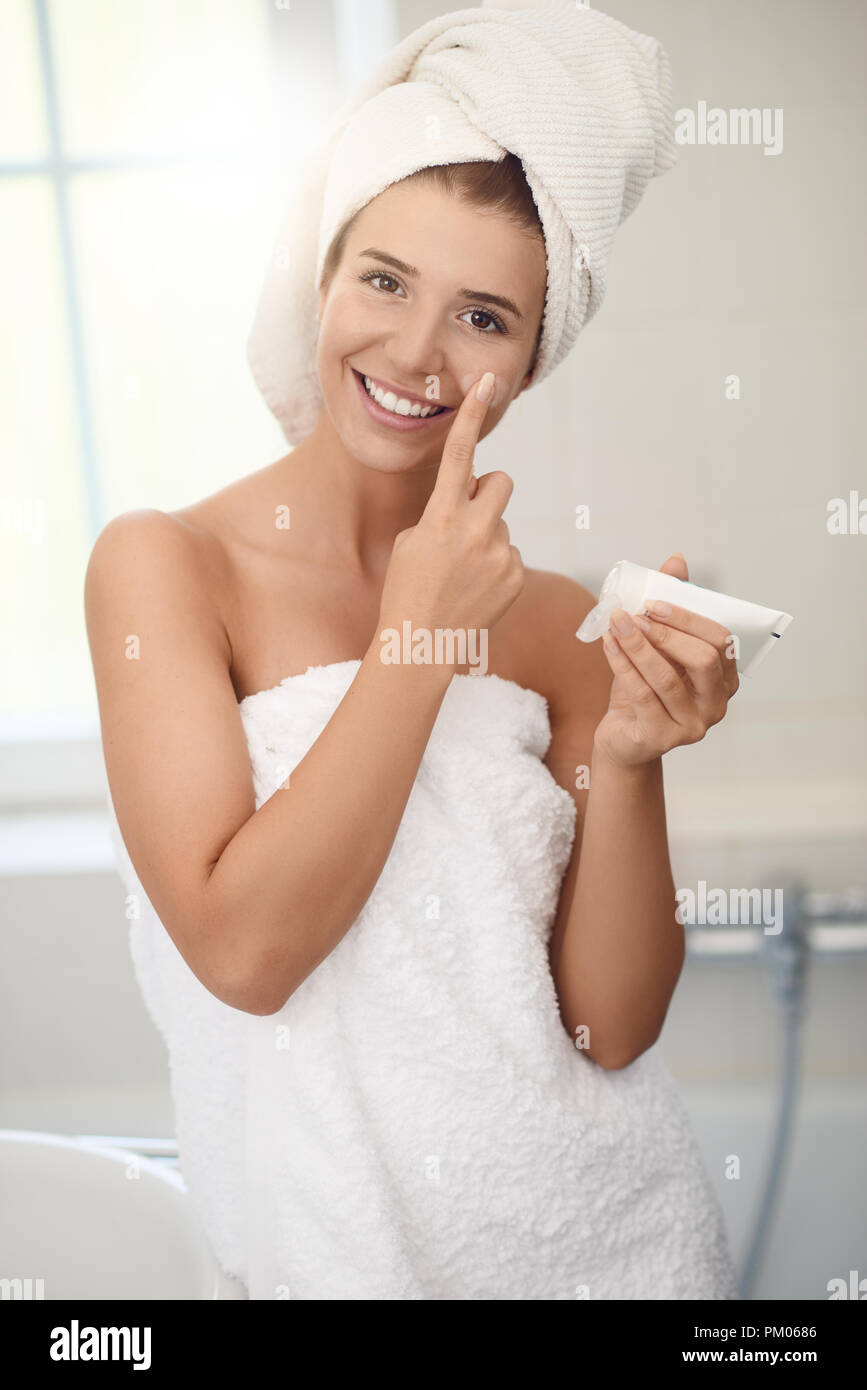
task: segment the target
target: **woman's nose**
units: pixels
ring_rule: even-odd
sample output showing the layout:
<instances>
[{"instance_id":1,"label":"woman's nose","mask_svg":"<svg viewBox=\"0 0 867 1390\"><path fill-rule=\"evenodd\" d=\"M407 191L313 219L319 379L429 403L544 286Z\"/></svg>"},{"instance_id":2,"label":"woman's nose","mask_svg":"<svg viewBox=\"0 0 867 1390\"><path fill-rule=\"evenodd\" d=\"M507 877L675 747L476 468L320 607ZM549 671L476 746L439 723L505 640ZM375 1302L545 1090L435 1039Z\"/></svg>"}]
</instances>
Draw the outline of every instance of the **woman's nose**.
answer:
<instances>
[{"instance_id":1,"label":"woman's nose","mask_svg":"<svg viewBox=\"0 0 867 1390\"><path fill-rule=\"evenodd\" d=\"M413 306L406 314L402 315L400 323L389 336L386 346L387 353L394 365L396 373L408 374L441 375L446 358L443 337L445 331L441 311Z\"/></svg>"}]
</instances>

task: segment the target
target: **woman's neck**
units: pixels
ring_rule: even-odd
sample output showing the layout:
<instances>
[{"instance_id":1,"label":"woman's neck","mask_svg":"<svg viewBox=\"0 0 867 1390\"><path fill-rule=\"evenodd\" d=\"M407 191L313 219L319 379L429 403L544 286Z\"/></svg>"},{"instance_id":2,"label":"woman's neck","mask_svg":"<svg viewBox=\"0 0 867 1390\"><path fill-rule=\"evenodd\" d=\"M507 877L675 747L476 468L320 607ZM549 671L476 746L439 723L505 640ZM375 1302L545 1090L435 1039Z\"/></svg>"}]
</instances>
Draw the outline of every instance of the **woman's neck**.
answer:
<instances>
[{"instance_id":1,"label":"woman's neck","mask_svg":"<svg viewBox=\"0 0 867 1390\"><path fill-rule=\"evenodd\" d=\"M292 497L292 528L298 527L312 543L314 536L328 537L327 549L364 574L384 573L397 533L417 524L437 479L434 466L413 472L390 472L368 467L349 454L324 410L314 430L274 467Z\"/></svg>"}]
</instances>

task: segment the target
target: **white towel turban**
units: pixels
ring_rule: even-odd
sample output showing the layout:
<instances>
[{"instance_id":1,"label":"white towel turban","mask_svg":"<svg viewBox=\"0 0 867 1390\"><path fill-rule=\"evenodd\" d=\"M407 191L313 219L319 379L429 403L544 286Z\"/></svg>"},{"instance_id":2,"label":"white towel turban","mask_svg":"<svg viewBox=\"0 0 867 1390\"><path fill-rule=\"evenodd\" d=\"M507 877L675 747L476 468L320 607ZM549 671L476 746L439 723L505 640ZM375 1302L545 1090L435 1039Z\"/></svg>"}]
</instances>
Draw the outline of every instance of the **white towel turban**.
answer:
<instances>
[{"instance_id":1,"label":"white towel turban","mask_svg":"<svg viewBox=\"0 0 867 1390\"><path fill-rule=\"evenodd\" d=\"M316 368L319 277L328 247L345 222L387 187L426 166L519 156L539 212L547 254L547 283L541 341L531 385L538 384L569 352L583 326L598 310L605 294L608 260L617 228L636 206L650 180L676 164L669 62L661 43L598 11L569 0L501 1L445 14L423 25L398 44L338 115L328 137L303 169L264 284L246 349L253 377L291 444L299 443L313 429L323 405Z\"/></svg>"}]
</instances>

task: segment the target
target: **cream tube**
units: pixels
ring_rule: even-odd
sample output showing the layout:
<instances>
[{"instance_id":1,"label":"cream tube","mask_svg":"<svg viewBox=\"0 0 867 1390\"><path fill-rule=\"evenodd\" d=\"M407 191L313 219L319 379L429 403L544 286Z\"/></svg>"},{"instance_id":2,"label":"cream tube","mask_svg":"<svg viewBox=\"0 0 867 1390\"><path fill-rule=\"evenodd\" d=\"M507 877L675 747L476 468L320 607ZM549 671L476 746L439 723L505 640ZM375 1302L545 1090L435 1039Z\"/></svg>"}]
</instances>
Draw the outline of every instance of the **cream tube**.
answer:
<instances>
[{"instance_id":1,"label":"cream tube","mask_svg":"<svg viewBox=\"0 0 867 1390\"><path fill-rule=\"evenodd\" d=\"M603 583L597 605L587 615L576 634L581 641L592 642L608 631L611 612L620 607L630 614L642 613L648 601L663 600L714 620L729 630L736 639L733 650L739 675L752 674L792 620L792 615L713 591L627 561L620 561L610 570Z\"/></svg>"}]
</instances>

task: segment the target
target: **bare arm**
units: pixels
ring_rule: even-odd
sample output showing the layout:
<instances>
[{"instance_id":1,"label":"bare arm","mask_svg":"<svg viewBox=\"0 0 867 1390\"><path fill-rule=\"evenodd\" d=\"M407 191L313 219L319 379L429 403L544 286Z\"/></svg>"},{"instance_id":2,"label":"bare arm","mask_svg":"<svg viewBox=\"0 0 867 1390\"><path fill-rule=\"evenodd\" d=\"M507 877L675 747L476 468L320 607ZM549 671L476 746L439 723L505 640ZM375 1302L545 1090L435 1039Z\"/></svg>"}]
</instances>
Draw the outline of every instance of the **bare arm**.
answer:
<instances>
[{"instance_id":1,"label":"bare arm","mask_svg":"<svg viewBox=\"0 0 867 1390\"><path fill-rule=\"evenodd\" d=\"M594 746L595 732L608 707L612 679L600 643L582 644L573 635L595 600L572 581L561 580L558 606L549 605L549 614L559 627L551 704L552 741L546 761L555 779L573 795L577 809L575 845L564 878L550 946L550 962L564 1026L574 1041L579 1025L588 1028L585 1054L607 1069L626 1066L657 1039L682 967L685 934L675 918L675 896L668 851L660 758L634 768L615 767ZM590 786L575 787L578 767L588 769Z\"/></svg>"},{"instance_id":2,"label":"bare arm","mask_svg":"<svg viewBox=\"0 0 867 1390\"><path fill-rule=\"evenodd\" d=\"M667 841L661 760L637 769L614 767L595 749L592 755L581 859L565 887L552 962L563 1022L573 1040L580 1025L587 1026L588 1056L609 1069L629 1065L658 1039L684 961L684 930L675 917L676 902Z\"/></svg>"},{"instance_id":3,"label":"bare arm","mask_svg":"<svg viewBox=\"0 0 867 1390\"><path fill-rule=\"evenodd\" d=\"M247 748L222 637L180 523L157 513L119 517L102 532L90 561L86 589L88 626L98 691L107 772L120 828L144 888L183 957L206 987L226 1003L252 1013L272 1013L337 944L363 907L387 858L452 671L445 666L385 665L379 659L379 643L371 643L345 699L283 788L256 810ZM140 656L127 659L127 638L140 637Z\"/></svg>"},{"instance_id":4,"label":"bare arm","mask_svg":"<svg viewBox=\"0 0 867 1390\"><path fill-rule=\"evenodd\" d=\"M373 639L350 688L318 739L291 775L289 788L282 788L240 826L210 870L207 888L225 923L236 923L237 957L227 962L230 979L252 973L254 995L264 988L263 1013L275 1012L303 979L335 948L361 911L378 880L392 846L429 737L452 674L447 666L384 665L379 658L379 642Z\"/></svg>"},{"instance_id":5,"label":"bare arm","mask_svg":"<svg viewBox=\"0 0 867 1390\"><path fill-rule=\"evenodd\" d=\"M107 525L93 549L85 586L87 624L99 700L106 767L119 827L144 889L183 958L206 987L225 1003L253 1014L273 1014L348 932L375 885L389 854L427 742L454 669L448 665L383 664L378 631L408 618L431 627L492 626L516 597L524 580L500 515L512 486L504 475L487 475L472 502L467 496L474 446L486 407L467 398L452 427L431 499L418 525L397 536L385 583L379 623L351 688L285 786L256 810L247 746L231 679L229 641L210 600L202 555L185 523L157 512L126 514Z\"/></svg>"},{"instance_id":6,"label":"bare arm","mask_svg":"<svg viewBox=\"0 0 867 1390\"><path fill-rule=\"evenodd\" d=\"M551 964L564 1024L572 1037L581 1024L589 1028L589 1056L608 1068L626 1067L658 1039L683 964L686 934L677 918L675 889L670 865L663 786L662 755L672 748L699 741L723 716L739 684L728 630L675 605L654 620L628 616L615 644L556 643L562 655L557 674L554 766L559 781L578 763L590 764L590 789L573 795L581 798L582 843L565 876L551 948ZM561 631L575 631L588 605L577 587L570 617L567 603ZM663 563L664 571L688 579L687 565L679 553ZM603 674L606 662L615 678Z\"/></svg>"}]
</instances>

